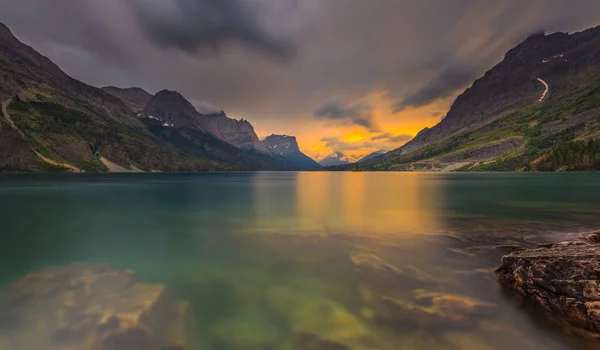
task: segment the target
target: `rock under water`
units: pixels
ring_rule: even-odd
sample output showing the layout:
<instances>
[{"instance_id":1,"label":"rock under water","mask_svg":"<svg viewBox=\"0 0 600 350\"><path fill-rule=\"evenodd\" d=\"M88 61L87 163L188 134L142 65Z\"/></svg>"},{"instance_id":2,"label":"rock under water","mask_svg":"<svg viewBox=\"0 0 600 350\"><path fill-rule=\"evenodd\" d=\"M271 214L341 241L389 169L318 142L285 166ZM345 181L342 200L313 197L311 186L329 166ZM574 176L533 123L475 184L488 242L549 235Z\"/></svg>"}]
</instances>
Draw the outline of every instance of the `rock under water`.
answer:
<instances>
[{"instance_id":1,"label":"rock under water","mask_svg":"<svg viewBox=\"0 0 600 350\"><path fill-rule=\"evenodd\" d=\"M542 244L534 248L517 251L504 256L501 265L496 272L498 278L501 284L515 291L520 297L531 300L545 309L559 316L573 326L600 336L600 233L595 233L580 241Z\"/></svg>"},{"instance_id":2,"label":"rock under water","mask_svg":"<svg viewBox=\"0 0 600 350\"><path fill-rule=\"evenodd\" d=\"M7 349L24 350L34 349L123 350L195 349L199 346L194 336L196 331L195 318L189 302L174 299L166 286L138 283L135 272L129 270L121 271L109 265L94 263L78 263L67 266L46 268L38 273L28 275L10 286L0 301L0 314L4 315L0 328L0 341Z\"/></svg>"}]
</instances>

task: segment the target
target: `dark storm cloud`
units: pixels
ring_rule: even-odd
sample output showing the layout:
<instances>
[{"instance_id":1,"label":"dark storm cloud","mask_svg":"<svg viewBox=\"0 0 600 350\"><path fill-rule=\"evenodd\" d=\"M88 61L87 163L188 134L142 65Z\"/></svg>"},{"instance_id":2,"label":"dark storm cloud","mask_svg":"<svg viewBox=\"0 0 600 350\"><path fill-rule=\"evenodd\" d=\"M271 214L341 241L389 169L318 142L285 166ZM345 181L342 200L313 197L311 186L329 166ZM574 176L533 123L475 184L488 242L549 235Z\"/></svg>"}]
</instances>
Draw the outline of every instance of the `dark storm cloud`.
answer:
<instances>
[{"instance_id":1,"label":"dark storm cloud","mask_svg":"<svg viewBox=\"0 0 600 350\"><path fill-rule=\"evenodd\" d=\"M178 48L191 53L201 53L207 51L217 52L225 45L229 43L238 43L252 49L257 50L276 57L287 58L292 54L293 44L278 37L264 28L254 7L245 0L178 0L166 1L128 0L132 7L142 27L150 39L161 46Z\"/></svg>"},{"instance_id":2,"label":"dark storm cloud","mask_svg":"<svg viewBox=\"0 0 600 350\"><path fill-rule=\"evenodd\" d=\"M451 99L499 61L507 51L530 34L543 29L547 32L580 30L600 24L600 0L515 0L493 1L465 0L326 0L52 0L0 0L0 20L10 26L19 38L48 56L71 75L93 85L140 86L150 91L166 89L176 90L191 100L206 101L220 109L242 116L249 115L262 121L289 119L312 120L315 110L321 110L319 118L376 129L376 120L366 108L359 113L350 106L341 105L324 112L318 107L343 95L342 101L363 101L370 93L383 91L390 100L389 110L423 106L441 99ZM435 105L436 113L444 107Z\"/></svg>"},{"instance_id":3,"label":"dark storm cloud","mask_svg":"<svg viewBox=\"0 0 600 350\"><path fill-rule=\"evenodd\" d=\"M411 135L403 134L398 134L396 135L388 133L383 133L383 134L371 137L370 141L380 141L380 140L392 142L405 142L410 140L413 138Z\"/></svg>"},{"instance_id":4,"label":"dark storm cloud","mask_svg":"<svg viewBox=\"0 0 600 350\"><path fill-rule=\"evenodd\" d=\"M468 68L462 67L451 67L442 71L423 87L409 94L401 101L394 106L394 112L399 112L408 107L420 107L428 105L434 101L439 99L448 97L456 93L458 90L463 88L474 81L480 73L477 67Z\"/></svg>"},{"instance_id":5,"label":"dark storm cloud","mask_svg":"<svg viewBox=\"0 0 600 350\"><path fill-rule=\"evenodd\" d=\"M348 107L336 102L328 102L316 110L313 114L316 117L320 119L337 121L346 124L352 124L362 126L370 130L376 130L377 128L375 124L371 107L365 104L356 104Z\"/></svg>"}]
</instances>

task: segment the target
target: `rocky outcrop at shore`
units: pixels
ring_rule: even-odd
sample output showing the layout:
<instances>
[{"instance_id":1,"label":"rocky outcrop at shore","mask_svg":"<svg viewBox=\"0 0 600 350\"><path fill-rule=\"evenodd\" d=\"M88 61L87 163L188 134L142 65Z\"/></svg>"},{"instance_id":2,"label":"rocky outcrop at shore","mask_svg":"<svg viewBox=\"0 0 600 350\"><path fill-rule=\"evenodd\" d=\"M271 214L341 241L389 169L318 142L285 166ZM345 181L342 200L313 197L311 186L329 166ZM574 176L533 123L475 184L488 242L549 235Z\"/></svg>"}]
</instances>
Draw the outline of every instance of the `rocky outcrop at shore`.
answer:
<instances>
[{"instance_id":1,"label":"rocky outcrop at shore","mask_svg":"<svg viewBox=\"0 0 600 350\"><path fill-rule=\"evenodd\" d=\"M196 349L198 345L194 336L196 332L194 315L189 303L174 299L165 285L151 285L138 282L133 271L120 271L106 264L80 263L68 266L47 268L37 273L28 275L11 286L0 300L0 348L25 350L29 349L132 350Z\"/></svg>"},{"instance_id":2,"label":"rocky outcrop at shore","mask_svg":"<svg viewBox=\"0 0 600 350\"><path fill-rule=\"evenodd\" d=\"M535 248L516 251L503 257L501 265L496 272L498 278L501 284L515 291L520 297L532 301L547 310L559 316L573 326L600 336L600 232L589 235L585 240L573 242L551 243L539 245Z\"/></svg>"}]
</instances>

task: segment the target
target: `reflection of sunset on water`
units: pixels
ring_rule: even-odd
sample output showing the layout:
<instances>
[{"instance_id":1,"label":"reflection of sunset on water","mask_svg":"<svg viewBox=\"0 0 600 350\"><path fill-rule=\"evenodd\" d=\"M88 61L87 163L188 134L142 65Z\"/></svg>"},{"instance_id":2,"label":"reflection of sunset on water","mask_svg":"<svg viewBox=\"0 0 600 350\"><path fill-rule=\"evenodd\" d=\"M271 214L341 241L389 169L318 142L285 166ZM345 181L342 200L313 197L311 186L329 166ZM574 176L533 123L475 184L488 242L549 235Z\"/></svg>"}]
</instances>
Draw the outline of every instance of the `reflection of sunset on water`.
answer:
<instances>
[{"instance_id":1,"label":"reflection of sunset on water","mask_svg":"<svg viewBox=\"0 0 600 350\"><path fill-rule=\"evenodd\" d=\"M391 234L409 232L425 233L433 231L440 227L436 206L438 189L434 182L424 182L423 178L431 175L412 173L395 174L389 173L372 174L345 172L343 173L298 173L297 178L297 204L298 218L301 229L322 228L329 229L336 233L363 234ZM367 181L367 176L376 177L376 181Z\"/></svg>"}]
</instances>

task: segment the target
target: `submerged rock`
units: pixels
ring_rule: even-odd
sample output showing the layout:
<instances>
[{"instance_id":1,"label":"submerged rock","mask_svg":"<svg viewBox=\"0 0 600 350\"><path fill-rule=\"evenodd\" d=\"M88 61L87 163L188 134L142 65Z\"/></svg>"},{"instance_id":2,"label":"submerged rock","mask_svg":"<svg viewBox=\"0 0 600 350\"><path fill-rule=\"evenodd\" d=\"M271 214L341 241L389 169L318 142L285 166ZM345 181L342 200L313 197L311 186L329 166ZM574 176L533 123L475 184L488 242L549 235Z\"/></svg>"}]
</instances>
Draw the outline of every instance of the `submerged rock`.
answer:
<instances>
[{"instance_id":1,"label":"submerged rock","mask_svg":"<svg viewBox=\"0 0 600 350\"><path fill-rule=\"evenodd\" d=\"M10 319L2 324L4 331L0 330L0 342L11 344L7 349L24 350L34 349L123 350L195 349L197 345L195 338L195 319L189 303L175 300L164 285L154 285L139 283L134 272L129 270L121 271L104 264L80 263L62 267L51 267L25 277L9 287L2 299L0 314L10 315Z\"/></svg>"},{"instance_id":2,"label":"submerged rock","mask_svg":"<svg viewBox=\"0 0 600 350\"><path fill-rule=\"evenodd\" d=\"M300 333L295 336L293 341L292 350L352 350L352 348L343 344L338 343L320 338L320 337L314 334L308 333Z\"/></svg>"},{"instance_id":3,"label":"submerged rock","mask_svg":"<svg viewBox=\"0 0 600 350\"><path fill-rule=\"evenodd\" d=\"M515 291L520 297L533 301L547 310L560 316L569 323L574 326L600 335L600 234L596 233L590 235L583 241L542 244L532 249L517 251L503 257L501 265L496 272L498 278L501 284Z\"/></svg>"},{"instance_id":4,"label":"submerged rock","mask_svg":"<svg viewBox=\"0 0 600 350\"><path fill-rule=\"evenodd\" d=\"M430 331L452 329L465 329L474 328L481 318L493 313L495 305L466 296L416 290L412 299L408 301L387 297L383 298L382 304L377 307L375 321L380 325L385 326L399 332L422 330Z\"/></svg>"},{"instance_id":5,"label":"submerged rock","mask_svg":"<svg viewBox=\"0 0 600 350\"><path fill-rule=\"evenodd\" d=\"M378 345L367 326L358 316L343 306L330 299L285 286L272 286L267 292L267 297L270 304L280 314L288 316L291 329L295 334L305 334L298 341L296 349L337 349L343 346L349 349L377 349ZM307 333L313 335L318 338L307 337Z\"/></svg>"}]
</instances>

